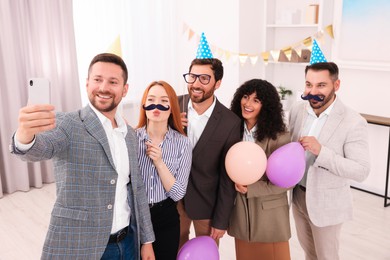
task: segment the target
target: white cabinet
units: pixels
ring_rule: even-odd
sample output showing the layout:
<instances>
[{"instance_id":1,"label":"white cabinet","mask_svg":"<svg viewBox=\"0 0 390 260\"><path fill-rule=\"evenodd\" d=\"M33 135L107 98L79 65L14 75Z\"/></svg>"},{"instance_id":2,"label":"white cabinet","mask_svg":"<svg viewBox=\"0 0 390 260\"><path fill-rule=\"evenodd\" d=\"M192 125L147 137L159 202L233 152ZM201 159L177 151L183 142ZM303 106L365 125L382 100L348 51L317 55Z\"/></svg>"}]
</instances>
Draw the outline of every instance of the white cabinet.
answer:
<instances>
[{"instance_id":1,"label":"white cabinet","mask_svg":"<svg viewBox=\"0 0 390 260\"><path fill-rule=\"evenodd\" d=\"M270 53L268 62L264 67L264 78L277 86L281 85L292 90L294 95L290 99L290 103L299 98L300 94L304 87L304 70L308 62L303 63L291 62L281 62L277 60L277 55L273 55L281 50L292 47L292 49L304 47L303 40L309 37L313 37L326 26L333 23L333 0L264 0L264 33L263 37L264 41L265 51ZM321 41L319 44L325 55L328 60L330 59L331 41L328 39L323 46ZM317 7L318 13L314 13ZM316 15L317 19L313 19ZM316 24L313 20L317 20Z\"/></svg>"}]
</instances>

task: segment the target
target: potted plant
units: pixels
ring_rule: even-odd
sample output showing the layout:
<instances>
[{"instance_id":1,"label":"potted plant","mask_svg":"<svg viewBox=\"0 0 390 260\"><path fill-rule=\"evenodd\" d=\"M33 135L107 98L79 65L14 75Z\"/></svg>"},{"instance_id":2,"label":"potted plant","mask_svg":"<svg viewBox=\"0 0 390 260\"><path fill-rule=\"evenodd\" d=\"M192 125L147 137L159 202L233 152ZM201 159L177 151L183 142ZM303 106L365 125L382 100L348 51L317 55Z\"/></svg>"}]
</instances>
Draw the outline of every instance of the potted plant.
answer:
<instances>
[{"instance_id":1,"label":"potted plant","mask_svg":"<svg viewBox=\"0 0 390 260\"><path fill-rule=\"evenodd\" d=\"M278 88L278 92L280 96L282 105L284 111L289 111L288 104L287 96L290 96L294 93L291 90L286 88L282 86L279 86Z\"/></svg>"},{"instance_id":2,"label":"potted plant","mask_svg":"<svg viewBox=\"0 0 390 260\"><path fill-rule=\"evenodd\" d=\"M293 93L292 91L282 86L279 86L278 88L278 92L281 98L281 100L286 100L286 97L292 95Z\"/></svg>"}]
</instances>

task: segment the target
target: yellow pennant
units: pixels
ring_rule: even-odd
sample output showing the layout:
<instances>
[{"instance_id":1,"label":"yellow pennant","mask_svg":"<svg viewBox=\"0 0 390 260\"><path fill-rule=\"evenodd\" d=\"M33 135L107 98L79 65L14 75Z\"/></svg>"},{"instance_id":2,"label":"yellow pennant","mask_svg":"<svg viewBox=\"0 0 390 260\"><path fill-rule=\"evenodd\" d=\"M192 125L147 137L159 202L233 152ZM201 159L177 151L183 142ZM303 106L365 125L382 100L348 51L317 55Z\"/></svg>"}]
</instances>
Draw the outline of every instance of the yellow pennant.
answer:
<instances>
[{"instance_id":1,"label":"yellow pennant","mask_svg":"<svg viewBox=\"0 0 390 260\"><path fill-rule=\"evenodd\" d=\"M325 27L325 31L329 34L332 39L334 39L333 25L327 25L329 26Z\"/></svg>"},{"instance_id":2,"label":"yellow pennant","mask_svg":"<svg viewBox=\"0 0 390 260\"><path fill-rule=\"evenodd\" d=\"M263 59L265 63L268 63L269 59L270 52L262 52L261 54Z\"/></svg>"},{"instance_id":3,"label":"yellow pennant","mask_svg":"<svg viewBox=\"0 0 390 260\"><path fill-rule=\"evenodd\" d=\"M120 37L118 34L118 37L116 39L111 45L108 49L107 51L108 53L112 53L117 55L121 57L122 57L122 53L121 46Z\"/></svg>"}]
</instances>

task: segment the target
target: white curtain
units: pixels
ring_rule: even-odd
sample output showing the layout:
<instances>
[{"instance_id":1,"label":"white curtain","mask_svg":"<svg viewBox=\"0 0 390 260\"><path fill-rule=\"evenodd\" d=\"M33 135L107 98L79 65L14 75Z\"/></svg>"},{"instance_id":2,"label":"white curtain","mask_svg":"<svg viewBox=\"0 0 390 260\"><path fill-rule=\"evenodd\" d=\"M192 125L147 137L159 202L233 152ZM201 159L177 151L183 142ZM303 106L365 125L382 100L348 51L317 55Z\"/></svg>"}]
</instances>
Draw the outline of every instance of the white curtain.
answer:
<instances>
[{"instance_id":1,"label":"white curtain","mask_svg":"<svg viewBox=\"0 0 390 260\"><path fill-rule=\"evenodd\" d=\"M123 103L123 115L132 127L138 122L139 104L143 91L151 81L164 80L170 83L180 95L185 84L181 74L188 69L179 68L178 58L179 38L182 37L182 23L178 21L177 0L145 0L139 1L117 0L74 0L74 18L80 80L82 99L84 104L89 101L84 93L85 77L89 63L93 56L99 53L108 51L112 43L119 37L121 45L122 57L128 66L129 74L129 92Z\"/></svg>"},{"instance_id":2,"label":"white curtain","mask_svg":"<svg viewBox=\"0 0 390 260\"><path fill-rule=\"evenodd\" d=\"M51 83L51 100L57 111L72 111L81 107L81 102L77 64L72 12L72 0L0 0L0 84L1 88L0 105L0 198L5 193L11 193L18 190L26 191L33 187L41 187L43 183L49 183L54 181L51 162L31 163L23 162L9 153L9 145L11 137L17 127L18 110L27 104L27 83L29 78L36 77L44 77L49 79Z\"/></svg>"}]
</instances>

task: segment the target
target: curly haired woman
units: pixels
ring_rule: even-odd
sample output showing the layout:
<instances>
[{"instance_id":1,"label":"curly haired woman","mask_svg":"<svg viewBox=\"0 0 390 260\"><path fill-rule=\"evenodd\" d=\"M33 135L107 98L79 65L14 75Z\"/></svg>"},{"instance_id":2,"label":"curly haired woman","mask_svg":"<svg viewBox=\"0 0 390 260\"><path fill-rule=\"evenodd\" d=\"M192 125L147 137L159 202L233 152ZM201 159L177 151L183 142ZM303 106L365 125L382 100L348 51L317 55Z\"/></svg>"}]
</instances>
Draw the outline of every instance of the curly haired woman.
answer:
<instances>
[{"instance_id":1,"label":"curly haired woman","mask_svg":"<svg viewBox=\"0 0 390 260\"><path fill-rule=\"evenodd\" d=\"M259 181L247 186L235 184L237 194L233 212L230 219L228 234L235 238L236 260L251 259L266 259L281 260L290 259L289 240L291 236L289 217L289 209L287 193L288 189L273 185L268 179L266 172ZM254 142L264 150L268 158L273 151L290 142L290 135L283 120L283 111L279 96L275 87L267 81L259 79L253 79L246 82L237 89L231 104L231 110L242 119L241 134L242 140Z\"/></svg>"}]
</instances>

